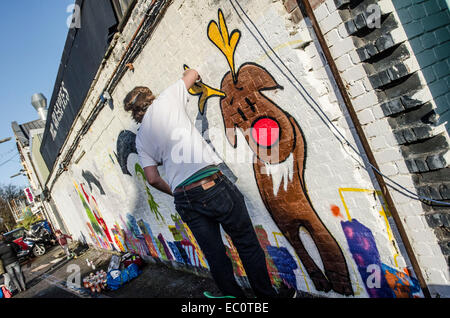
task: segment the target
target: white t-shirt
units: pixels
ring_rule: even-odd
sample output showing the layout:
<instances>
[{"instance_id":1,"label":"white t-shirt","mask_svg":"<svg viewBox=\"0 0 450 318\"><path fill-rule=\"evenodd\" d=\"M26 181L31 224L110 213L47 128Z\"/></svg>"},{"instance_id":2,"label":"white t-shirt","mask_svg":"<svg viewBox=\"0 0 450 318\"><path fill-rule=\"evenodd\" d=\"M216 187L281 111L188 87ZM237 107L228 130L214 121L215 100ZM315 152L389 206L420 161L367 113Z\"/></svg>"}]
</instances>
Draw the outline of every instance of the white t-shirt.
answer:
<instances>
[{"instance_id":1,"label":"white t-shirt","mask_svg":"<svg viewBox=\"0 0 450 318\"><path fill-rule=\"evenodd\" d=\"M214 164L219 164L222 162L214 152L191 122L187 114L186 109L188 98L188 93L184 81L180 79L161 93L159 97L154 100L144 116L136 138L136 146L140 162L143 168L162 164L165 171L165 175L166 181L173 191L180 184L196 172L209 165Z\"/></svg>"}]
</instances>

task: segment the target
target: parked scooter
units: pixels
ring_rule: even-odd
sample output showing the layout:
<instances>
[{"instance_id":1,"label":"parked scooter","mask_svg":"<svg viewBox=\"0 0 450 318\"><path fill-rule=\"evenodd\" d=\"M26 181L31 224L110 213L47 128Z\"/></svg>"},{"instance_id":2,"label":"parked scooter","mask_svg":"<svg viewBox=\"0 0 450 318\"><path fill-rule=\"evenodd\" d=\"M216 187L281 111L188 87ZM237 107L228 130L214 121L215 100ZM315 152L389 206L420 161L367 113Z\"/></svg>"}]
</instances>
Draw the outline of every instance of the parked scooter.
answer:
<instances>
[{"instance_id":1,"label":"parked scooter","mask_svg":"<svg viewBox=\"0 0 450 318\"><path fill-rule=\"evenodd\" d=\"M27 247L20 250L17 255L19 259L31 257L38 257L44 255L46 252L48 247L54 245L55 241L50 234L47 229L46 230L42 224L34 229L25 232L25 236L23 242Z\"/></svg>"},{"instance_id":2,"label":"parked scooter","mask_svg":"<svg viewBox=\"0 0 450 318\"><path fill-rule=\"evenodd\" d=\"M41 238L46 245L52 244L53 246L56 242L54 235L50 234L50 233L44 225L45 224L40 224L37 226L33 228L35 229L32 228L28 231L26 231L26 236L28 237L35 238Z\"/></svg>"}]
</instances>

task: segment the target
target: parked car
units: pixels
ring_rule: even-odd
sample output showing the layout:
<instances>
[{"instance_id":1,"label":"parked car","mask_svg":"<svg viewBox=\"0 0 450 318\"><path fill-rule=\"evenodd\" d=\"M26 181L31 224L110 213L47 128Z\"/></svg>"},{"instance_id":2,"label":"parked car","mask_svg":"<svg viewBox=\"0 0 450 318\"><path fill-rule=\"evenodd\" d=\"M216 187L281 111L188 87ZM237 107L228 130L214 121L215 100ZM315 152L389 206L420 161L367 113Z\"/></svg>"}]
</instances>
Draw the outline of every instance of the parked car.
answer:
<instances>
[{"instance_id":1,"label":"parked car","mask_svg":"<svg viewBox=\"0 0 450 318\"><path fill-rule=\"evenodd\" d=\"M28 247L26 243L24 241L25 233L25 229L24 227L20 227L9 232L3 234L5 238L7 241L11 241L15 243L21 247L23 249L27 249Z\"/></svg>"},{"instance_id":2,"label":"parked car","mask_svg":"<svg viewBox=\"0 0 450 318\"><path fill-rule=\"evenodd\" d=\"M56 244L56 240L47 221L38 221L31 225L28 231L22 227L9 232L4 234L6 240L11 241L17 244L20 248L17 255L21 260L31 257L36 257L44 255L49 247Z\"/></svg>"},{"instance_id":3,"label":"parked car","mask_svg":"<svg viewBox=\"0 0 450 318\"><path fill-rule=\"evenodd\" d=\"M19 251L17 256L22 259L33 257L38 257L44 255L46 252L48 247L54 245L51 239L50 235L46 229L45 230L41 224L35 231L30 230L25 232L25 235L23 241L28 247Z\"/></svg>"}]
</instances>

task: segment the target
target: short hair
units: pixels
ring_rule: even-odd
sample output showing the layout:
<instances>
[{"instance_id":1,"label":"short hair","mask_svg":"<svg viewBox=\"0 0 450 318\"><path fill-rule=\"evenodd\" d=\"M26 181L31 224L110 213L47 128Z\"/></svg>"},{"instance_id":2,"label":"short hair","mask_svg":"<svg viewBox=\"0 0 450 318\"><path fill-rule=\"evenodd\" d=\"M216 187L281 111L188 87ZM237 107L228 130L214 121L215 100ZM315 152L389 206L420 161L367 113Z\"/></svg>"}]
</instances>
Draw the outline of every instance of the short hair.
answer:
<instances>
[{"instance_id":1,"label":"short hair","mask_svg":"<svg viewBox=\"0 0 450 318\"><path fill-rule=\"evenodd\" d=\"M151 104L155 98L151 90L147 87L137 86L127 94L124 100L124 110L128 112L131 111L133 119L137 122L140 123L147 109Z\"/></svg>"}]
</instances>

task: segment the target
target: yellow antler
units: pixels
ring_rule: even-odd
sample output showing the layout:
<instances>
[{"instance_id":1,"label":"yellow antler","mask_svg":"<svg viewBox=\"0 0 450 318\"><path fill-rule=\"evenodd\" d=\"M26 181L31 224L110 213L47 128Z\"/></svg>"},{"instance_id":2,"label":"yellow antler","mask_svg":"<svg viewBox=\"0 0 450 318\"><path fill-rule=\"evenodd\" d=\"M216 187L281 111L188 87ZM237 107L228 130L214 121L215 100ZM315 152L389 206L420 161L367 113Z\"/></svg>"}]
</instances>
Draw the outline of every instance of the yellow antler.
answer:
<instances>
[{"instance_id":1,"label":"yellow antler","mask_svg":"<svg viewBox=\"0 0 450 318\"><path fill-rule=\"evenodd\" d=\"M196 83L189 89L189 93L192 95L200 95L198 106L200 113L203 115L207 99L213 96L222 96L220 97L226 96L225 93L217 89L211 87L207 85L200 81ZM189 69L188 65L183 65L185 70Z\"/></svg>"},{"instance_id":2,"label":"yellow antler","mask_svg":"<svg viewBox=\"0 0 450 318\"><path fill-rule=\"evenodd\" d=\"M221 9L218 9L218 15L219 25L214 21L210 21L208 28L208 37L225 56L226 57L232 73L233 79L236 83L237 80L235 67L234 56L235 51L240 38L241 34L239 30L233 30L229 35L225 20Z\"/></svg>"}]
</instances>

